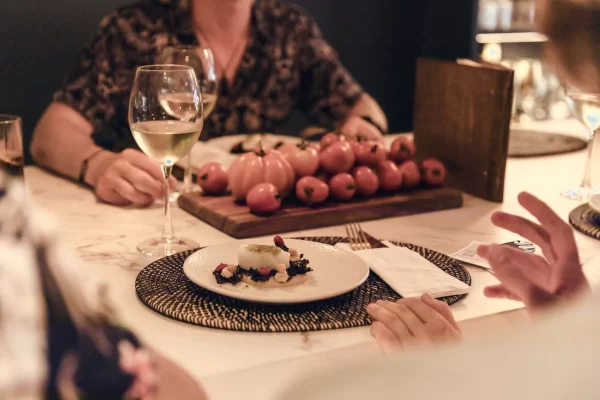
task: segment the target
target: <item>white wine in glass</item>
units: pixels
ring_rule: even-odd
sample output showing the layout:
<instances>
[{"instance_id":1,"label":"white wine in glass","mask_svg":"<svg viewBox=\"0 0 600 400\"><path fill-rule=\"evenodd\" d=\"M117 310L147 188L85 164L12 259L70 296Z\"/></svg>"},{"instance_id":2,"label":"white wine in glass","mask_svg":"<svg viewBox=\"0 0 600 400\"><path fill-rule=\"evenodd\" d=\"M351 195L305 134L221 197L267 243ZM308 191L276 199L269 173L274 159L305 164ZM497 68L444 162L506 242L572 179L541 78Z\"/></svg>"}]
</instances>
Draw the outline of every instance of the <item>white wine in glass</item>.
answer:
<instances>
[{"instance_id":1,"label":"white wine in glass","mask_svg":"<svg viewBox=\"0 0 600 400\"><path fill-rule=\"evenodd\" d=\"M574 88L568 88L566 100L578 120L585 125L588 131L588 150L584 173L584 177L580 188L564 191L561 195L577 200L587 202L590 196L599 192L592 187L591 180L591 170L592 166L593 152L595 145L594 141L597 135L596 134L600 128L600 95L582 92Z\"/></svg>"},{"instance_id":2,"label":"white wine in glass","mask_svg":"<svg viewBox=\"0 0 600 400\"><path fill-rule=\"evenodd\" d=\"M137 69L129 106L129 124L134 138L139 147L148 157L162 164L165 192L164 224L161 237L145 240L137 246L141 253L154 257L162 257L198 247L197 243L190 239L175 237L171 219L168 180L171 174L173 165L182 158L187 155L199 138L203 124L202 97L194 70L190 66L172 65L149 65Z\"/></svg>"},{"instance_id":3,"label":"white wine in glass","mask_svg":"<svg viewBox=\"0 0 600 400\"><path fill-rule=\"evenodd\" d=\"M202 95L203 109L204 120L211 114L215 107L218 99L218 80L215 67L215 61L212 51L208 48L204 48L193 46L174 46L165 48L161 57L162 62L170 64L185 65L193 68L197 77ZM186 102L190 101L182 94L175 94L168 98L163 99L163 107L175 116L179 115L187 110ZM194 186L192 182L192 169L191 154L188 155L185 161L184 179L179 193L189 192L194 190Z\"/></svg>"}]
</instances>

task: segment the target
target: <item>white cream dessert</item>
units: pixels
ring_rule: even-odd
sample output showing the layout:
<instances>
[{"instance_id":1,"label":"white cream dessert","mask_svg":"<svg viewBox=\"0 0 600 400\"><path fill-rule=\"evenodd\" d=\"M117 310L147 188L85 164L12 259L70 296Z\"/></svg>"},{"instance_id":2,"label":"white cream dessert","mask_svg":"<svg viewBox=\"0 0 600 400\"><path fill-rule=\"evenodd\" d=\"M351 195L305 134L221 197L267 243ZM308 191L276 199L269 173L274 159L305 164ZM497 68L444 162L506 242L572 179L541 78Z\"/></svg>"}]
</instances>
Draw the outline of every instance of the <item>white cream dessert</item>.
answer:
<instances>
[{"instance_id":1,"label":"white cream dessert","mask_svg":"<svg viewBox=\"0 0 600 400\"><path fill-rule=\"evenodd\" d=\"M290 254L273 245L266 245L248 244L240 247L238 251L238 266L247 271L251 269L270 268L268 269L276 270L278 265L283 264L287 270L290 264Z\"/></svg>"},{"instance_id":2,"label":"white cream dessert","mask_svg":"<svg viewBox=\"0 0 600 400\"><path fill-rule=\"evenodd\" d=\"M275 236L275 246L271 245L248 244L241 246L238 250L238 265L228 264L220 264L213 273L218 283L228 283L235 284L241 281L251 285L266 287L284 287L298 285L309 280L309 272L313 270L308 266L309 261L294 249L287 247L280 236Z\"/></svg>"}]
</instances>

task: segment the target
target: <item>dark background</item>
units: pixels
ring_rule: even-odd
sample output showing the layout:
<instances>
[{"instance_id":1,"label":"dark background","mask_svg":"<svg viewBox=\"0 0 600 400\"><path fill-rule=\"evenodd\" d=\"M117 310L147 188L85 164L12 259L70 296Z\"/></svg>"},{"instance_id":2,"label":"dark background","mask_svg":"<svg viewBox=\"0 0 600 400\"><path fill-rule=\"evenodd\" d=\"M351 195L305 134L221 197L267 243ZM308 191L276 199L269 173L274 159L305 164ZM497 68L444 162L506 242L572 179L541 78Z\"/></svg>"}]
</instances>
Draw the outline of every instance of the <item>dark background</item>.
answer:
<instances>
[{"instance_id":1,"label":"dark background","mask_svg":"<svg viewBox=\"0 0 600 400\"><path fill-rule=\"evenodd\" d=\"M473 56L476 11L475 0L378 0L364 1L332 0L296 0L295 2L307 8L319 23L324 35L339 53L344 63L366 90L377 99L389 118L391 132L409 131L412 127L412 109L414 86L414 67L416 58L420 55L449 58ZM73 66L79 49L92 38L103 15L120 5L130 3L132 0L98 0L92 1L70 0L47 1L31 0L0 0L0 112L20 115L23 119L26 149L34 126L64 76ZM305 122L296 115L290 123L289 131L298 131Z\"/></svg>"}]
</instances>

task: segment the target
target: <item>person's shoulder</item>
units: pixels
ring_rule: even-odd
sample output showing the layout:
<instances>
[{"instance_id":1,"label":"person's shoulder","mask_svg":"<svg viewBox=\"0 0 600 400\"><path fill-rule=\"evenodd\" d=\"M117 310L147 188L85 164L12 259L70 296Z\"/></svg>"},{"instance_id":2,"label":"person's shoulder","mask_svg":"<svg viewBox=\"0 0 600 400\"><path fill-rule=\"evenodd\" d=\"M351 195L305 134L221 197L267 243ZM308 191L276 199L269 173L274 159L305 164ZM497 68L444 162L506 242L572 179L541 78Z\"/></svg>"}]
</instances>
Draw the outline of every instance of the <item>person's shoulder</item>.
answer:
<instances>
[{"instance_id":1,"label":"person's shoulder","mask_svg":"<svg viewBox=\"0 0 600 400\"><path fill-rule=\"evenodd\" d=\"M303 25L307 23L312 23L314 20L310 13L303 7L290 1L282 0L256 0L256 3L260 12L276 23L285 25L294 24L299 24Z\"/></svg>"}]
</instances>

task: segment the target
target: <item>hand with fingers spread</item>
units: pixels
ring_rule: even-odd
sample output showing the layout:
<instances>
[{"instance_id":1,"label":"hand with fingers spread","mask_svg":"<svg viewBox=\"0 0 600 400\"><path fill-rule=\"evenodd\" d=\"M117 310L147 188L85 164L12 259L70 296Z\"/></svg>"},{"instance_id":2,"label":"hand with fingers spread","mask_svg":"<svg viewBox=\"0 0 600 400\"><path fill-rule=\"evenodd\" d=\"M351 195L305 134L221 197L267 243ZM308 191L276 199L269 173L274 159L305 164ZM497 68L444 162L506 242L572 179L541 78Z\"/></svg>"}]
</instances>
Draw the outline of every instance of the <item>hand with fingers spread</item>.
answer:
<instances>
[{"instance_id":1,"label":"hand with fingers spread","mask_svg":"<svg viewBox=\"0 0 600 400\"><path fill-rule=\"evenodd\" d=\"M126 149L119 153L105 152L101 153L90 162L89 175L89 181L95 189L95 193L99 199L110 204L123 205L150 206L155 200L164 197L164 179L160 166L138 150ZM169 185L174 186L175 180L170 178Z\"/></svg>"},{"instance_id":2,"label":"hand with fingers spread","mask_svg":"<svg viewBox=\"0 0 600 400\"><path fill-rule=\"evenodd\" d=\"M478 254L488 260L501 284L485 288L486 297L507 298L524 302L528 308L538 308L562 299L572 298L588 288L588 283L583 273L572 229L555 212L539 199L528 193L521 193L518 199L520 204L536 218L539 224L518 216L500 212L494 214L491 219L495 225L519 235L538 245L543 252L543 256L525 253L516 249L496 245L479 247Z\"/></svg>"},{"instance_id":3,"label":"hand with fingers spread","mask_svg":"<svg viewBox=\"0 0 600 400\"><path fill-rule=\"evenodd\" d=\"M459 340L461 335L460 331L447 304L434 299L427 293L418 298L402 299L396 302L379 301L369 305L367 310L373 321L371 333L384 352L388 353L397 350L402 350L412 347L434 344Z\"/></svg>"}]
</instances>

